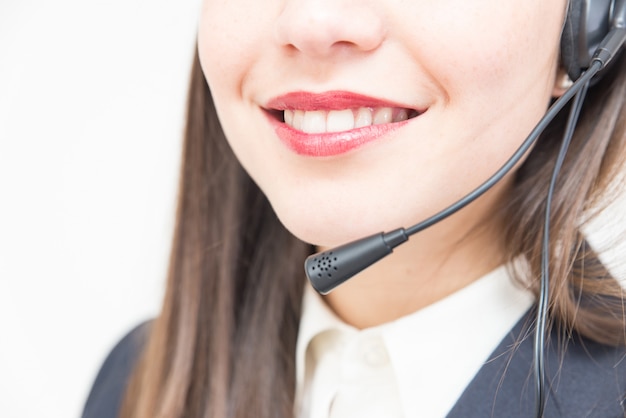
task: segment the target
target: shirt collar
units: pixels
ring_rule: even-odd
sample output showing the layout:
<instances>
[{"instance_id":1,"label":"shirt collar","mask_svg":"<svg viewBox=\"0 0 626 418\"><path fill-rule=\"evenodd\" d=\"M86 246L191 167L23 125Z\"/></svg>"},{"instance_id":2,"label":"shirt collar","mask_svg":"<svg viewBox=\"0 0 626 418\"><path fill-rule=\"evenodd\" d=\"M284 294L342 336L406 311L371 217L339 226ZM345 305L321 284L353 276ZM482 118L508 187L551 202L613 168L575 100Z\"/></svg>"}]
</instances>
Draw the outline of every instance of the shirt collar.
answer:
<instances>
[{"instance_id":1,"label":"shirt collar","mask_svg":"<svg viewBox=\"0 0 626 418\"><path fill-rule=\"evenodd\" d=\"M395 371L405 416L444 416L460 396L467 385L502 339L534 302L532 294L514 282L509 275L506 266L502 266L453 294L421 310L377 327L382 334ZM303 396L306 362L306 351L312 339L322 332L330 330L355 332L359 330L341 321L310 286L306 286L303 299L303 307L296 349L296 408L300 408ZM426 398L418 399L414 394L429 393Z\"/></svg>"},{"instance_id":2,"label":"shirt collar","mask_svg":"<svg viewBox=\"0 0 626 418\"><path fill-rule=\"evenodd\" d=\"M306 351L312 339L317 335L325 331L332 330L341 330L348 331L357 329L342 321L326 304L318 293L307 283L304 293L302 311L296 349L296 375L297 381L296 402L301 399L304 380Z\"/></svg>"}]
</instances>

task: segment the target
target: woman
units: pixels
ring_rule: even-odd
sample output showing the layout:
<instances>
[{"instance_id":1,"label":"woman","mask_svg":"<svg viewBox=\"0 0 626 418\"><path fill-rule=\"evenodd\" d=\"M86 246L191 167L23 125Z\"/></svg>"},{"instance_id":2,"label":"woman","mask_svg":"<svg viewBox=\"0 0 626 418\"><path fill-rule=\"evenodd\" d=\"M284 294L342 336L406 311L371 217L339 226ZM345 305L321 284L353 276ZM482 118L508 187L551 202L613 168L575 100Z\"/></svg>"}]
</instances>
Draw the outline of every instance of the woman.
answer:
<instances>
[{"instance_id":1,"label":"woman","mask_svg":"<svg viewBox=\"0 0 626 418\"><path fill-rule=\"evenodd\" d=\"M623 161L626 137L626 61L622 53L590 90L557 183L551 210L549 333L543 348L546 364L546 400L537 402L533 389L534 302L538 296L546 195L568 116L560 114L522 162L472 204L414 236L395 252L323 298L306 285L301 263L310 253L377 232L414 224L454 203L490 177L518 148L555 98L562 95L581 69L559 57L574 53L559 40L576 32L583 1L417 1L306 0L234 1L204 0L189 99L187 129L177 223L164 306L159 318L131 333L112 353L95 383L83 416L115 416L124 397L119 416L168 417L449 416L453 417L532 416L545 405L545 416L623 416L626 390L625 329L622 286L609 274L584 238L582 228L603 202Z\"/></svg>"}]
</instances>

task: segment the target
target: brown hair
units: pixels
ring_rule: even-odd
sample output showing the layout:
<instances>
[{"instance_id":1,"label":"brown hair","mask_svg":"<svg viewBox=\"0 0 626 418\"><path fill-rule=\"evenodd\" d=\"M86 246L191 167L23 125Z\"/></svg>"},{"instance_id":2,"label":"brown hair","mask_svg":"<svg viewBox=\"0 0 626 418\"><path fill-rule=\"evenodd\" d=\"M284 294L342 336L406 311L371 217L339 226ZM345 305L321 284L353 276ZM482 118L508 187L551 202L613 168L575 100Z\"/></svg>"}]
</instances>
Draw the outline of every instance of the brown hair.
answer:
<instances>
[{"instance_id":1,"label":"brown hair","mask_svg":"<svg viewBox=\"0 0 626 418\"><path fill-rule=\"evenodd\" d=\"M218 121L210 93L196 56L193 67L188 103L188 115L176 226L166 293L162 311L154 322L144 351L129 384L122 413L126 417L245 417L252 411L259 418L289 417L293 415L295 380L295 350L304 281L302 261L313 249L288 233L278 220L265 197L241 167L226 142ZM620 168L626 147L626 58L623 54L612 70L590 91L569 153L560 176L552 210L551 295L551 319L569 332L574 331L599 342L615 345L625 344L625 325L622 288L604 267L581 234L581 227ZM540 268L541 236L547 184L557 153L565 118L562 114L544 135L520 170L509 200L503 211L508 220L506 233L507 251L511 259L520 254L527 258L531 272L517 275L537 287Z\"/></svg>"}]
</instances>

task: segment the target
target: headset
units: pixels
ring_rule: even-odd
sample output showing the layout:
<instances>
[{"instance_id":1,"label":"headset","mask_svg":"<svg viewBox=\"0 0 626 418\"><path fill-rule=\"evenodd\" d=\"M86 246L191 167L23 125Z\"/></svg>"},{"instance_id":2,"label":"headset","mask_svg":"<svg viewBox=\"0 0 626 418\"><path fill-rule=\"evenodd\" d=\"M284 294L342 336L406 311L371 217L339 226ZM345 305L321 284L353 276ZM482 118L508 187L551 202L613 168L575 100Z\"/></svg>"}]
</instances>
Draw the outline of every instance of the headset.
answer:
<instances>
[{"instance_id":1,"label":"headset","mask_svg":"<svg viewBox=\"0 0 626 418\"><path fill-rule=\"evenodd\" d=\"M622 0L570 0L568 14L563 28L561 40L561 64L572 80L577 80L583 72L590 66L594 54L602 42L612 30L626 27L626 2Z\"/></svg>"},{"instance_id":2,"label":"headset","mask_svg":"<svg viewBox=\"0 0 626 418\"><path fill-rule=\"evenodd\" d=\"M561 65L574 82L568 90L552 104L544 116L522 144L502 167L478 187L456 202L432 216L409 228L401 228L385 233L381 232L308 257L305 262L305 272L312 286L321 294L326 294L364 269L393 252L393 248L407 241L409 237L448 217L481 196L507 174L527 152L558 113L573 99L561 146L551 178L546 203L542 252L542 272L540 282L540 292L537 304L534 346L535 402L535 417L542 418L546 400L544 361L544 352L549 293L549 270L548 266L550 215L551 202L558 174L574 131L587 89L601 77L603 71L620 52L626 40L626 0L570 0L561 38Z\"/></svg>"}]
</instances>

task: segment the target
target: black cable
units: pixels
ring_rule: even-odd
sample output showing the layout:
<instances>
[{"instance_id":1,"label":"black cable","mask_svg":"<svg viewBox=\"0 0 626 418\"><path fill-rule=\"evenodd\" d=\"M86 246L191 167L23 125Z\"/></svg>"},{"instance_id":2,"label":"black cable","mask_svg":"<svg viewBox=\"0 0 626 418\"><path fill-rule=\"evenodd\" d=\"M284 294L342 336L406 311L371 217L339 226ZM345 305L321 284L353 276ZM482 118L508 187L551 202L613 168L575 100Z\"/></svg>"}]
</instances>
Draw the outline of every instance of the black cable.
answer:
<instances>
[{"instance_id":1,"label":"black cable","mask_svg":"<svg viewBox=\"0 0 626 418\"><path fill-rule=\"evenodd\" d=\"M545 381L544 352L549 296L549 267L550 245L551 206L557 178L563 163L579 117L589 84L587 80L574 98L561 145L552 174L546 199L546 203L541 264L540 292L537 306L536 319L536 326L534 344L534 369L536 388L536 418L542 418L545 405L546 394Z\"/></svg>"}]
</instances>

